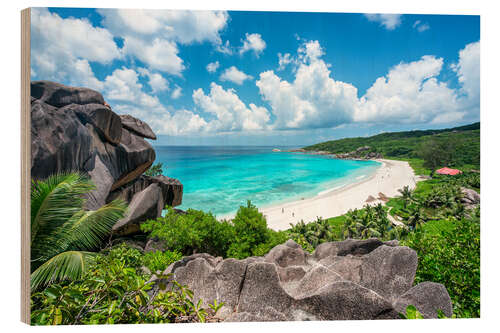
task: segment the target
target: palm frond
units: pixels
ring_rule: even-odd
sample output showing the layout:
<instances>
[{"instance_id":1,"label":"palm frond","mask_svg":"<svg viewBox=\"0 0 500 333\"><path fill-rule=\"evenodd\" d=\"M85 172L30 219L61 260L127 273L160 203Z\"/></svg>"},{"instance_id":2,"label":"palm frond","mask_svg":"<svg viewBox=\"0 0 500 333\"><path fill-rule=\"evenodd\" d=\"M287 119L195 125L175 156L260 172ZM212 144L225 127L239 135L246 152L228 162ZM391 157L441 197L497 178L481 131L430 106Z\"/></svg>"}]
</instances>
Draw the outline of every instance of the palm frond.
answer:
<instances>
[{"instance_id":1,"label":"palm frond","mask_svg":"<svg viewBox=\"0 0 500 333\"><path fill-rule=\"evenodd\" d=\"M59 173L51 176L44 180L33 180L31 190L31 244L40 232L48 233L62 224L77 211L81 209L84 200L82 195L92 190L93 186L89 179L78 173Z\"/></svg>"},{"instance_id":2,"label":"palm frond","mask_svg":"<svg viewBox=\"0 0 500 333\"><path fill-rule=\"evenodd\" d=\"M127 209L126 203L122 200L117 199L105 205L94 211L79 211L73 216L62 226L61 230L68 233L69 237L68 242L69 242L68 246L72 249L87 250L92 250L98 247L104 238L106 236L110 233L111 229L116 222L124 217Z\"/></svg>"},{"instance_id":3,"label":"palm frond","mask_svg":"<svg viewBox=\"0 0 500 333\"><path fill-rule=\"evenodd\" d=\"M68 279L71 280L76 280L82 277L95 256L96 253L76 251L66 251L68 252L63 252L53 257L44 263L31 274L31 291L35 290L40 287L51 283Z\"/></svg>"}]
</instances>

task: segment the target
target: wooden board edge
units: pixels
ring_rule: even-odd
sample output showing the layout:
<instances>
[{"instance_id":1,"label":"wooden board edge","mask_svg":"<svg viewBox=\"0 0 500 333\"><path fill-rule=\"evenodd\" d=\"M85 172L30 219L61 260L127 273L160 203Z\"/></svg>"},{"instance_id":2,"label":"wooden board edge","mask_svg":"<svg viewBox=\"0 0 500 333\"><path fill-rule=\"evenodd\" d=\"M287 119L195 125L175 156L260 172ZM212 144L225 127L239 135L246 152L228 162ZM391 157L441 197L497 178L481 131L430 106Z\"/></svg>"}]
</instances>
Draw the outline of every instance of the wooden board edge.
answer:
<instances>
[{"instance_id":1,"label":"wooden board edge","mask_svg":"<svg viewBox=\"0 0 500 333\"><path fill-rule=\"evenodd\" d=\"M30 237L30 189L31 179L30 172L31 166L30 140L31 129L30 122L31 108L30 79L31 75L30 50L31 10L28 8L21 11L21 284L21 321L30 325Z\"/></svg>"}]
</instances>

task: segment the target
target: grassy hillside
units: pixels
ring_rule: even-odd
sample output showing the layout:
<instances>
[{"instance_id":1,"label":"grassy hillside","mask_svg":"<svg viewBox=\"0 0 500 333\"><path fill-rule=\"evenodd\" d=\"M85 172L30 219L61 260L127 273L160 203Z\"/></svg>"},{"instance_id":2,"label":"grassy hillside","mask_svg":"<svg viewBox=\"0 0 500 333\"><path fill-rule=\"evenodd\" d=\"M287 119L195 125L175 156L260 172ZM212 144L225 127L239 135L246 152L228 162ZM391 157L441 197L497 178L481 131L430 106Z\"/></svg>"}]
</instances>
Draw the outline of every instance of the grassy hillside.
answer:
<instances>
[{"instance_id":1,"label":"grassy hillside","mask_svg":"<svg viewBox=\"0 0 500 333\"><path fill-rule=\"evenodd\" d=\"M480 122L468 125L452 128L436 130L424 130L384 133L369 137L348 138L320 143L303 148L306 150L317 151L328 151L332 153L345 153L353 151L362 146L369 146L371 151L380 153L386 158L390 158L412 160L418 168L419 151L421 147L431 140L453 142L455 145L456 153L450 166L479 169L480 159Z\"/></svg>"}]
</instances>

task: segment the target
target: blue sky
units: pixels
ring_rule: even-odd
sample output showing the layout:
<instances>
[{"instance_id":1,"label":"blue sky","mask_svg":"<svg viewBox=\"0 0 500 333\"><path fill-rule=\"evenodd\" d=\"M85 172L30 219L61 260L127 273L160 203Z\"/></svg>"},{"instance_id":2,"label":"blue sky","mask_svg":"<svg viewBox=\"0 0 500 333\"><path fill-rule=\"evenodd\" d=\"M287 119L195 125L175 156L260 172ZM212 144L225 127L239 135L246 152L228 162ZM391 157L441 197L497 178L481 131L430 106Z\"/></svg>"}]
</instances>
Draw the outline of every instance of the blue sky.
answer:
<instances>
[{"instance_id":1,"label":"blue sky","mask_svg":"<svg viewBox=\"0 0 500 333\"><path fill-rule=\"evenodd\" d=\"M91 87L101 92L115 112L131 114L148 122L159 136L158 144L255 144L299 146L341 137L371 135L386 131L450 127L479 120L479 16L435 15L373 15L336 13L161 11L61 8L38 8L32 13L32 80L54 80L65 84Z\"/></svg>"}]
</instances>

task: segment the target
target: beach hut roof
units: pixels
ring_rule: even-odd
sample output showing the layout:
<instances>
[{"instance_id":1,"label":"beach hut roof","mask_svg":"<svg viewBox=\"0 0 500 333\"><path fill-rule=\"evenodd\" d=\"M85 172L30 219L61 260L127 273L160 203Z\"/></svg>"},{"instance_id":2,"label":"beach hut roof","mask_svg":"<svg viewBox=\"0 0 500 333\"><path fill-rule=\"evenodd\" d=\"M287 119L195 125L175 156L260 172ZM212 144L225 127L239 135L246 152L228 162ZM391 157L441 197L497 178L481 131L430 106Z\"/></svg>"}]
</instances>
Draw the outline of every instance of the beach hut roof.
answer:
<instances>
[{"instance_id":1,"label":"beach hut roof","mask_svg":"<svg viewBox=\"0 0 500 333\"><path fill-rule=\"evenodd\" d=\"M460 174L463 172L457 169L453 169L445 167L442 168L437 170L436 169L436 173L444 175L455 175Z\"/></svg>"}]
</instances>

